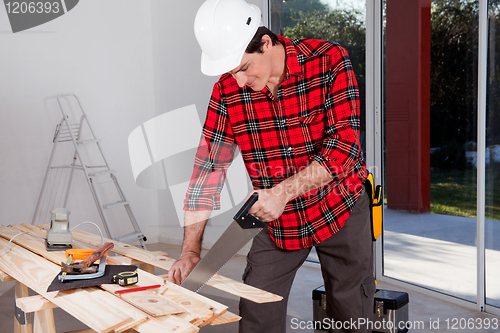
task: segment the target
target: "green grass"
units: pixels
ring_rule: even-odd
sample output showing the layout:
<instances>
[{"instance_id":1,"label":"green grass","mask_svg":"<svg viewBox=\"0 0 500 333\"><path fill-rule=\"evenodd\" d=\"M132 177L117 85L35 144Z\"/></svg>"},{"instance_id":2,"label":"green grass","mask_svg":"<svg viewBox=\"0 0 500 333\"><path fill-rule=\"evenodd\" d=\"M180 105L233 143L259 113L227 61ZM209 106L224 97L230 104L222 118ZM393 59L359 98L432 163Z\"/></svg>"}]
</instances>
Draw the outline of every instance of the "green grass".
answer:
<instances>
[{"instance_id":1,"label":"green grass","mask_svg":"<svg viewBox=\"0 0 500 333\"><path fill-rule=\"evenodd\" d=\"M458 170L445 170L431 169L431 213L470 217L477 217L477 178L476 169ZM495 164L488 167L486 174L486 218L500 220L500 166Z\"/></svg>"},{"instance_id":2,"label":"green grass","mask_svg":"<svg viewBox=\"0 0 500 333\"><path fill-rule=\"evenodd\" d=\"M472 168L464 170L442 170L433 168L431 171L431 200L430 207L431 213L477 218L477 176L476 169ZM493 163L486 169L486 212L486 218L491 219L500 220L500 163ZM384 204L387 204L387 195L384 187Z\"/></svg>"}]
</instances>

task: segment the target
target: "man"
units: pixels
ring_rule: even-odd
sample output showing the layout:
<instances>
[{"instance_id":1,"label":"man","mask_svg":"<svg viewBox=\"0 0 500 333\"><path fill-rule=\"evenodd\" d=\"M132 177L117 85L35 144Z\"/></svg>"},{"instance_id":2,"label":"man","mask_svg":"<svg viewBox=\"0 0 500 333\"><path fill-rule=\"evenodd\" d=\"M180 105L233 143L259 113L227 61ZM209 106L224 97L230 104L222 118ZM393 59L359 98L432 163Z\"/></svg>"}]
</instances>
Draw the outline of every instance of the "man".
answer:
<instances>
[{"instance_id":1,"label":"man","mask_svg":"<svg viewBox=\"0 0 500 333\"><path fill-rule=\"evenodd\" d=\"M324 41L285 38L274 34L264 27L259 27L260 13L258 8L241 0L207 0L200 9L195 20L195 33L202 50L202 71L208 75L222 75L214 86L203 131L203 139L197 154L192 180L185 201L185 230L181 256L169 272L169 280L180 284L199 261L203 232L211 211L219 208L219 196L227 169L238 145L256 192L260 196L249 212L270 225L254 238L243 277L245 283L282 296L282 302L258 304L242 299L240 303L240 332L285 332L288 295L296 272L308 256L312 246L316 247L325 284L328 316L336 321L331 332L365 332L369 330L358 325L360 318L372 319L374 286L371 236L369 220L369 198L363 186L366 175L365 160L359 143L359 101L357 85L347 52L338 44Z\"/></svg>"}]
</instances>

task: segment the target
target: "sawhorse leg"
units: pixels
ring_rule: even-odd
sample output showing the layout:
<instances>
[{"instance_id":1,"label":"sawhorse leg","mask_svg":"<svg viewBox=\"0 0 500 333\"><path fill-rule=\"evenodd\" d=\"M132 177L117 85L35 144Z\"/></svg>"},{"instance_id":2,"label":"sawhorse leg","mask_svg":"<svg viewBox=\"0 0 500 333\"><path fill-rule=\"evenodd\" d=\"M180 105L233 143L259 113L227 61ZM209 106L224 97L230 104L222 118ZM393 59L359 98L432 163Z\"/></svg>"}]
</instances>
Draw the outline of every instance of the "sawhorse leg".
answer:
<instances>
[{"instance_id":1,"label":"sawhorse leg","mask_svg":"<svg viewBox=\"0 0 500 333\"><path fill-rule=\"evenodd\" d=\"M54 305L38 295L29 297L28 288L24 285L16 281L16 287L15 291L16 299L16 316L14 326L14 333L56 333L54 320L53 309ZM31 300L31 306L27 306L26 304L30 304ZM20 324L20 321L26 324ZM23 297L23 300L18 300ZM31 323L31 318L33 318Z\"/></svg>"},{"instance_id":2,"label":"sawhorse leg","mask_svg":"<svg viewBox=\"0 0 500 333\"><path fill-rule=\"evenodd\" d=\"M17 315L16 316L14 319L14 333L32 333L33 331L32 324L28 323L21 325L18 320ZM17 281L15 283L15 299L16 299L29 296L29 291L27 286ZM16 313L17 314L17 310Z\"/></svg>"},{"instance_id":3,"label":"sawhorse leg","mask_svg":"<svg viewBox=\"0 0 500 333\"><path fill-rule=\"evenodd\" d=\"M139 268L145 271L154 275L155 274L154 270L154 266L150 264L144 263L140 263L139 266Z\"/></svg>"},{"instance_id":4,"label":"sawhorse leg","mask_svg":"<svg viewBox=\"0 0 500 333\"><path fill-rule=\"evenodd\" d=\"M55 326L53 311L52 309L45 309L47 310L42 310L35 312L34 321L34 333L56 333Z\"/></svg>"}]
</instances>

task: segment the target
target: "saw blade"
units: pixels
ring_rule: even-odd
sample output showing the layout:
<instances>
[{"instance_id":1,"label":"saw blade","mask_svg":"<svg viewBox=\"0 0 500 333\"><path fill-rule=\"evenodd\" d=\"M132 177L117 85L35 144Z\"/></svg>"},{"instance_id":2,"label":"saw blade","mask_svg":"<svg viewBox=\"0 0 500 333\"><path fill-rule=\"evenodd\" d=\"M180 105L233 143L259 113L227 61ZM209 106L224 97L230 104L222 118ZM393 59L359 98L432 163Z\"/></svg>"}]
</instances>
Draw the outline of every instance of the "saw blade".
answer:
<instances>
[{"instance_id":1,"label":"saw blade","mask_svg":"<svg viewBox=\"0 0 500 333\"><path fill-rule=\"evenodd\" d=\"M210 279L214 276L221 267L226 263L247 243L263 229L261 228L253 228L245 229L240 226L235 219L229 226L199 263L195 267L188 276L181 284L181 286L189 290L196 292Z\"/></svg>"}]
</instances>

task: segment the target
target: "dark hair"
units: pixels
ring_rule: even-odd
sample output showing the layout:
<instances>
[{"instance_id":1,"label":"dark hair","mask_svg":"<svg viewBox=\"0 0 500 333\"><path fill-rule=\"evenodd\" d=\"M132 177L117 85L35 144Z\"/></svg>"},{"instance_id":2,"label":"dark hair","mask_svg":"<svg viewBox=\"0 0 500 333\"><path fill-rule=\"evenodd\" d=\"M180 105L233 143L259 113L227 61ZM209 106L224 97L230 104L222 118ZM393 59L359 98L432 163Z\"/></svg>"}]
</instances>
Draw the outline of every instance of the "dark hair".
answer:
<instances>
[{"instance_id":1,"label":"dark hair","mask_svg":"<svg viewBox=\"0 0 500 333\"><path fill-rule=\"evenodd\" d=\"M262 42L262 38L264 35L268 35L271 39L272 43L272 45L277 45L275 44L280 43L278 38L277 35L267 28L263 26L262 26L257 29L257 30L254 36L248 45L245 51L247 53L263 53L262 48L264 44L264 42Z\"/></svg>"}]
</instances>

